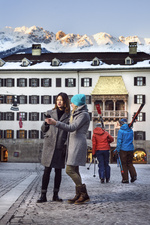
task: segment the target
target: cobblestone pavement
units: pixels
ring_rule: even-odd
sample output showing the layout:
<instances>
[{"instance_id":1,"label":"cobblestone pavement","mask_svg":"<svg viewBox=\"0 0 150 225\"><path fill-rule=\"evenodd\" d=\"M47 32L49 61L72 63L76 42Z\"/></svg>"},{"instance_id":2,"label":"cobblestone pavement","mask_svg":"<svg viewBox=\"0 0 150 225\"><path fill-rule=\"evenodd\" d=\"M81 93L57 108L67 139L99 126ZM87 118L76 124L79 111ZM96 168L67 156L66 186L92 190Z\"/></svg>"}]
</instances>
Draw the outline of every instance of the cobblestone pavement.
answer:
<instances>
[{"instance_id":1,"label":"cobblestone pavement","mask_svg":"<svg viewBox=\"0 0 150 225\"><path fill-rule=\"evenodd\" d=\"M27 187L0 221L0 225L13 225L20 224L29 225L33 224L38 225L71 225L69 224L78 225L87 225L91 224L96 225L102 224L111 225L150 225L150 165L135 165L138 176L138 180L133 183L125 184L121 184L121 179L120 170L116 164L110 164L111 168L111 178L110 183L101 184L98 177L96 165L96 177L93 177L94 167L92 164L89 171L86 167L80 167L80 170L83 181L86 184L91 201L85 204L81 205L68 204L66 200L74 195L74 186L72 181L66 174L64 169L63 171L62 182L59 195L64 200L62 203L52 202L53 180L54 173L52 170L51 178L47 195L48 202L40 204L36 202L40 193L43 168L40 164L31 163L27 164L17 163L2 163L0 166L0 198L5 195L5 193L35 171L37 175L35 178Z\"/></svg>"}]
</instances>

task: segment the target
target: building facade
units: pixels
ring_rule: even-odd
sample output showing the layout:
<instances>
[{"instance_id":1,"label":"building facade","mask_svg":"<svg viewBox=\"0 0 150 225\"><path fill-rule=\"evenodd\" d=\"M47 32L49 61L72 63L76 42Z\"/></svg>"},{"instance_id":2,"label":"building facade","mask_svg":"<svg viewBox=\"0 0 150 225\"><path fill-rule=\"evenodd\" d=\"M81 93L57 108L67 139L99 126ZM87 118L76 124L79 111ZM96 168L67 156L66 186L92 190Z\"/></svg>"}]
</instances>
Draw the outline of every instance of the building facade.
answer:
<instances>
[{"instance_id":1,"label":"building facade","mask_svg":"<svg viewBox=\"0 0 150 225\"><path fill-rule=\"evenodd\" d=\"M137 53L137 51L132 51L128 53L52 53L42 54L39 45L37 49L34 44L34 54L18 54L7 57L0 60L0 152L0 161L21 162L39 162L40 160L43 142L43 135L41 131L41 126L43 122L43 113L54 107L56 97L59 92L66 92L70 99L74 94L83 93L86 95L86 102L88 107L91 120L89 130L87 134L88 150L92 148L91 140L93 130L99 118L96 108L96 104L100 104L106 130L114 137L114 141L111 145L111 155L110 160L112 163L116 161L113 151L116 147L117 135L119 129L118 122L120 118L125 118L130 122L134 114L142 103L145 104L142 110L133 126L135 151L134 152L134 163L150 163L150 137L149 128L150 124L149 120L150 114L148 109L150 108L150 101L148 97L150 93L150 55L143 53Z\"/></svg>"}]
</instances>

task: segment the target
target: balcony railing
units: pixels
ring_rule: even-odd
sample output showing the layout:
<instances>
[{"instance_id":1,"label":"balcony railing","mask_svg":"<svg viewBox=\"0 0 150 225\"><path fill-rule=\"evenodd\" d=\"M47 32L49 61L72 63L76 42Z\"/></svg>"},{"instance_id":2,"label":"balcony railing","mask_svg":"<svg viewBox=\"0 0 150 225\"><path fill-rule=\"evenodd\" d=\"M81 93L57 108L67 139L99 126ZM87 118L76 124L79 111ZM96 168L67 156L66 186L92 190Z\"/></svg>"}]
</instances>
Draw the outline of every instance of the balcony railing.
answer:
<instances>
[{"instance_id":1,"label":"balcony railing","mask_svg":"<svg viewBox=\"0 0 150 225\"><path fill-rule=\"evenodd\" d=\"M128 116L128 112L123 110L115 110L117 111L111 110L104 110L106 111L102 111L101 110L103 119L106 118L127 118ZM94 110L93 113L93 117L98 117L98 114L96 110Z\"/></svg>"}]
</instances>

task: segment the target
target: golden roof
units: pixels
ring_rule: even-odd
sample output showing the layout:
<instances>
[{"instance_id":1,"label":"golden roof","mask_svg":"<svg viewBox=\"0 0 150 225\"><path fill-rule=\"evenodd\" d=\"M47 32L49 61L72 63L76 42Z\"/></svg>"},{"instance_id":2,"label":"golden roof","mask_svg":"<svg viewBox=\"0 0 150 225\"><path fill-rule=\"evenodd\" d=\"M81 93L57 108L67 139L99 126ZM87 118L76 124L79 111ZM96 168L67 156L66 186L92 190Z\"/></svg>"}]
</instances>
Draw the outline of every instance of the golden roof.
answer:
<instances>
[{"instance_id":1,"label":"golden roof","mask_svg":"<svg viewBox=\"0 0 150 225\"><path fill-rule=\"evenodd\" d=\"M92 95L127 95L128 93L125 86L124 82L121 76L101 76L98 81L94 89L91 94Z\"/></svg>"}]
</instances>

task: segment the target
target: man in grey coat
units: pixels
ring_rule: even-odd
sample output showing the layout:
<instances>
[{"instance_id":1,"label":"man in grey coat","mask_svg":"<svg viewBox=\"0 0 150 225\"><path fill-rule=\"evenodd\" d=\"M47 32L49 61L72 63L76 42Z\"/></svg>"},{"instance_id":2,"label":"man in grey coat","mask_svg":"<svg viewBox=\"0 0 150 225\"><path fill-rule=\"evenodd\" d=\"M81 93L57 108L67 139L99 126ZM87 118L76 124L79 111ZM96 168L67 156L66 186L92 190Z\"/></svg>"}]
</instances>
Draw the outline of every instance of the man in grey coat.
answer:
<instances>
[{"instance_id":1,"label":"man in grey coat","mask_svg":"<svg viewBox=\"0 0 150 225\"><path fill-rule=\"evenodd\" d=\"M66 172L72 179L75 184L76 188L76 194L74 198L68 200L69 203L81 204L86 202L90 200L90 199L87 193L86 186L85 184L82 184L82 181L81 176L79 172L79 166L85 166L86 162L87 145L86 138L86 134L88 130L90 122L90 119L88 111L87 106L85 103L86 98L84 94L77 94L72 97L71 101L71 105L73 109L71 115L70 120L70 124L65 124L59 121L57 121L51 118L46 120L48 124L50 124L54 125L59 128L69 132L68 148L68 152Z\"/></svg>"},{"instance_id":2,"label":"man in grey coat","mask_svg":"<svg viewBox=\"0 0 150 225\"><path fill-rule=\"evenodd\" d=\"M53 196L53 201L57 201L61 202L63 200L62 199L58 197L58 194L61 182L61 176L62 168L65 168L65 158L66 148L65 143L67 138L67 134L68 132L53 126L47 125L46 118L42 125L41 129L44 134L44 141L42 155L41 164L45 167L43 176L42 181L42 186L41 195L37 202L38 203L46 202L47 201L46 194L50 178L50 175L52 168L55 168L55 172ZM70 111L70 106L68 97L66 93L65 93L60 92L56 98L56 101L55 106L53 110L48 110L47 113L46 117L50 117L55 119L56 121L60 121L64 123L69 123Z\"/></svg>"}]
</instances>

